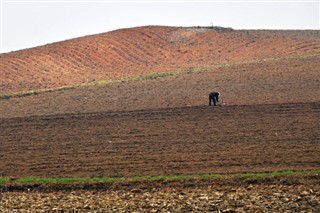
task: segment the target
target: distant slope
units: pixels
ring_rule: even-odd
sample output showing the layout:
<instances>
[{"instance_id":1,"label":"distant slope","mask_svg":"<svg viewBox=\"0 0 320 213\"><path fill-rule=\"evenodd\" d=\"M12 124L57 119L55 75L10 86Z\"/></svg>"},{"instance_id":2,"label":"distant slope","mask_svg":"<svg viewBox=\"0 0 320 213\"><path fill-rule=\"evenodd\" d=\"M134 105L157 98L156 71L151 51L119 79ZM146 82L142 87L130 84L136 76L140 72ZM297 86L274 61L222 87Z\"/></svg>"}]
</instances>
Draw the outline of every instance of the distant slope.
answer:
<instances>
[{"instance_id":1,"label":"distant slope","mask_svg":"<svg viewBox=\"0 0 320 213\"><path fill-rule=\"evenodd\" d=\"M185 68L205 66L240 61L247 61L260 58L278 57L309 54L320 53L320 31L306 31L236 30L224 28L207 28L191 27L187 28L175 27L147 26L142 27L123 29L105 33L78 38L29 49L8 53L0 54L0 93L4 93L35 89L55 87L76 83L80 83L117 78L147 74Z\"/></svg>"},{"instance_id":2,"label":"distant slope","mask_svg":"<svg viewBox=\"0 0 320 213\"><path fill-rule=\"evenodd\" d=\"M0 127L1 125L1 118L6 118L38 116L71 114L78 115L85 113L116 112L130 112L142 110L155 110L154 113L159 109L199 107L207 107L208 103L208 93L213 90L217 90L221 92L220 101L226 103L226 108L234 106L254 105L278 105L280 111L289 109L282 106L288 104L315 103L314 108L320 110L320 95L319 78L320 56L315 57L295 58L265 61L254 63L246 63L209 70L202 72L194 72L143 81L128 81L124 83L120 82L116 83L97 86L81 87L71 90L49 92L22 98L16 98L0 100ZM263 114L269 114L266 110Z\"/></svg>"}]
</instances>

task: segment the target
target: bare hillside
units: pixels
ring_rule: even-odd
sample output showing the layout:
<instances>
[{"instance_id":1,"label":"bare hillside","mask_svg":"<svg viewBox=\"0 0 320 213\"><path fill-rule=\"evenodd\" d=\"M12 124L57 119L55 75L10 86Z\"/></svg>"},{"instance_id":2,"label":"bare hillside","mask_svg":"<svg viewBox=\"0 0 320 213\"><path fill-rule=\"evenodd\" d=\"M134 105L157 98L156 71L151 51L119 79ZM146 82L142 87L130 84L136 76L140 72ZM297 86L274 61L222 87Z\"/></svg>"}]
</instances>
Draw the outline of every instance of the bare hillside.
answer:
<instances>
[{"instance_id":1,"label":"bare hillside","mask_svg":"<svg viewBox=\"0 0 320 213\"><path fill-rule=\"evenodd\" d=\"M0 93L4 93L35 89L55 87L76 83L80 83L117 78L140 75L192 67L198 67L261 58L278 57L320 53L320 31L275 31L263 30L255 31L233 30L226 28L218 28L190 27L186 28L174 27L147 26L143 27L125 29L63 41L38 47L4 54L0 54Z\"/></svg>"}]
</instances>

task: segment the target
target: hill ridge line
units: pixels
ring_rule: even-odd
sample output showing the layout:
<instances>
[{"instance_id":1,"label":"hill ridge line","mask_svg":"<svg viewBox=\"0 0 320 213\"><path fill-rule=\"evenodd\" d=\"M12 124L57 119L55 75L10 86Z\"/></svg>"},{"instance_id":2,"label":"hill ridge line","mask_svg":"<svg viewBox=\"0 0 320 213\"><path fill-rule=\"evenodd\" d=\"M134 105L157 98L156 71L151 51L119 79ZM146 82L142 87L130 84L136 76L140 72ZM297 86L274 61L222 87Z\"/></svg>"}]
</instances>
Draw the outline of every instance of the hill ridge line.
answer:
<instances>
[{"instance_id":1,"label":"hill ridge line","mask_svg":"<svg viewBox=\"0 0 320 213\"><path fill-rule=\"evenodd\" d=\"M314 30L306 31L300 30L294 31L282 30L231 30L227 28L212 27L177 27L155 26L146 26L123 29L66 40L28 49L8 53L0 54L0 66L2 71L0 75L0 93L10 93L22 91L27 91L60 87L77 83L81 84L90 83L99 80L122 78L145 75L193 67L205 67L215 64L222 64L231 62L273 57L284 57L292 55L314 54L320 52L320 31Z\"/></svg>"}]
</instances>

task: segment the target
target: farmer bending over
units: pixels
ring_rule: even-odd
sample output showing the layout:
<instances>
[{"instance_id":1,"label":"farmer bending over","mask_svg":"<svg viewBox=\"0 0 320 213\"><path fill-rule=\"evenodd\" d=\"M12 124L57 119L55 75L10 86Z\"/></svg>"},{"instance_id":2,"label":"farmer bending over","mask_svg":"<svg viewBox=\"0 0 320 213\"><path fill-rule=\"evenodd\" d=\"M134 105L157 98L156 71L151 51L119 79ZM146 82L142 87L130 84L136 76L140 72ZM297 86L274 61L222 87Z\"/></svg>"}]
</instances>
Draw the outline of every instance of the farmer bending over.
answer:
<instances>
[{"instance_id":1,"label":"farmer bending over","mask_svg":"<svg viewBox=\"0 0 320 213\"><path fill-rule=\"evenodd\" d=\"M219 102L219 98L220 94L219 92L211 92L209 95L209 106L211 106L211 103L213 100L214 106L216 106L216 102Z\"/></svg>"}]
</instances>

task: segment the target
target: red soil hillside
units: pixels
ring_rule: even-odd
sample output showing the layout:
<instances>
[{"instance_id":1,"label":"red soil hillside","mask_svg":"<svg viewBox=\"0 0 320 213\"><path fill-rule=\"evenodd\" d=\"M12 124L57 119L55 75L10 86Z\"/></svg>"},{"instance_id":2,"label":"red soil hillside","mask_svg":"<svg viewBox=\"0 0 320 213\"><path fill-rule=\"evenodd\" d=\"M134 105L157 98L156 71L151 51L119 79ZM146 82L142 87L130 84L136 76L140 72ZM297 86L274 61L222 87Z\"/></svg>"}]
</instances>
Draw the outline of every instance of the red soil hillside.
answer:
<instances>
[{"instance_id":1,"label":"red soil hillside","mask_svg":"<svg viewBox=\"0 0 320 213\"><path fill-rule=\"evenodd\" d=\"M235 30L224 28L216 28L190 27L186 28L174 27L147 26L137 28L123 29L105 33L78 38L14 52L0 54L0 93L4 93L35 89L55 87L76 83L81 83L123 77L141 75L178 69L219 64L238 61L246 61L259 58L279 57L320 53L320 31L305 31Z\"/></svg>"}]
</instances>

